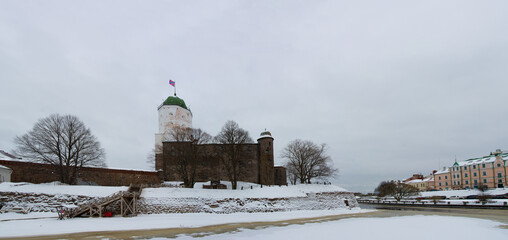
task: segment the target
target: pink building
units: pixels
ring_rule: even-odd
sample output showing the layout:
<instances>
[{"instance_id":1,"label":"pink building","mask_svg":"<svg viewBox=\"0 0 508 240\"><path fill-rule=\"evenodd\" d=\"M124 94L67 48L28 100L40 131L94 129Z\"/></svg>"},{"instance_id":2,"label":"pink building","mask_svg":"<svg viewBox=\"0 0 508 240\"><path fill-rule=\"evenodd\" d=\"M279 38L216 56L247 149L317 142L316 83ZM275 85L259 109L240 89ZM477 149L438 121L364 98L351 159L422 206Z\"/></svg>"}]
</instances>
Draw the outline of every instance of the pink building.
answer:
<instances>
[{"instance_id":1,"label":"pink building","mask_svg":"<svg viewBox=\"0 0 508 240\"><path fill-rule=\"evenodd\" d=\"M434 185L435 189L440 190L450 190L451 188L451 177L450 170L448 167L444 167L443 169L434 173Z\"/></svg>"},{"instance_id":2,"label":"pink building","mask_svg":"<svg viewBox=\"0 0 508 240\"><path fill-rule=\"evenodd\" d=\"M460 189L477 188L484 185L490 188L503 188L508 186L508 179L507 174L508 170L508 166L507 162L508 158L508 152L503 152L499 149L485 157L469 159L464 161L455 162L451 167L446 167L441 170L434 173L435 189L440 190Z\"/></svg>"}]
</instances>

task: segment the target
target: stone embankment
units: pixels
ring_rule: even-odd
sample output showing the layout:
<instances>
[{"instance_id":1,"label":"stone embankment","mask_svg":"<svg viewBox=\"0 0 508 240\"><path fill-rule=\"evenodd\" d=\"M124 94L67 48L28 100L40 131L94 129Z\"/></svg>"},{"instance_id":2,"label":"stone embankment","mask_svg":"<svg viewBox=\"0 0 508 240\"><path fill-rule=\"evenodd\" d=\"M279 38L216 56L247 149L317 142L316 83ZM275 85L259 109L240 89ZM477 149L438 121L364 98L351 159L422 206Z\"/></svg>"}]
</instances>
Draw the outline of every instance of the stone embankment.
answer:
<instances>
[{"instance_id":1,"label":"stone embankment","mask_svg":"<svg viewBox=\"0 0 508 240\"><path fill-rule=\"evenodd\" d=\"M184 198L173 198L169 197L163 198L140 198L139 212L147 214L172 213L224 213L247 212L274 212L304 210L322 210L352 208L359 206L353 194L349 192L324 192L322 193L309 193L304 197L270 198L222 198L224 199L194 197Z\"/></svg>"},{"instance_id":2,"label":"stone embankment","mask_svg":"<svg viewBox=\"0 0 508 240\"><path fill-rule=\"evenodd\" d=\"M176 213L196 213L200 212L209 213L261 212L274 212L304 210L323 210L359 207L358 203L352 193L348 192L324 192L322 193L307 193L306 196L298 197L276 198L206 198L197 197L177 198L166 197L160 198L141 198L138 202L138 213L143 214ZM59 194L55 195L32 193L6 192L1 192L0 201L4 206L29 208L33 211L38 212L55 212L57 206L61 206L72 207L90 201L97 200L98 197Z\"/></svg>"},{"instance_id":3,"label":"stone embankment","mask_svg":"<svg viewBox=\"0 0 508 240\"><path fill-rule=\"evenodd\" d=\"M71 195L59 194L55 195L38 193L31 193L9 192L0 192L0 203L5 207L17 207L28 208L35 212L56 212L56 207L61 206L65 206L72 207L84 202L88 202L97 199L97 197L93 197L77 195Z\"/></svg>"}]
</instances>

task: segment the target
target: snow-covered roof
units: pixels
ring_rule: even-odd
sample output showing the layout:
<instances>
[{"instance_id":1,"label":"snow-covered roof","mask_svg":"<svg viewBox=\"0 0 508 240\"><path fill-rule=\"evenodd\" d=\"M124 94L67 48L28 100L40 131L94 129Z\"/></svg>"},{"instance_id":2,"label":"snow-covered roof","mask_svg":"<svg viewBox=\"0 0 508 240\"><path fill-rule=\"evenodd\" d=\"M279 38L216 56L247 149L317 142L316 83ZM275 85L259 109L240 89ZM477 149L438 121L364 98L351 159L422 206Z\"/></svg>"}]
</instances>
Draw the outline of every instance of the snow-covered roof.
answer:
<instances>
[{"instance_id":1,"label":"snow-covered roof","mask_svg":"<svg viewBox=\"0 0 508 240\"><path fill-rule=\"evenodd\" d=\"M433 177L429 176L430 177L426 177L423 179L415 179L405 182L408 183L421 183L426 182L433 181Z\"/></svg>"},{"instance_id":2,"label":"snow-covered roof","mask_svg":"<svg viewBox=\"0 0 508 240\"><path fill-rule=\"evenodd\" d=\"M462 161L455 162L453 166L465 166L481 164L488 163L492 163L496 161L496 155L500 155L501 159L504 160L508 160L508 152L495 152L497 153L492 153L488 156L486 156L478 158L473 158Z\"/></svg>"},{"instance_id":3,"label":"snow-covered roof","mask_svg":"<svg viewBox=\"0 0 508 240\"><path fill-rule=\"evenodd\" d=\"M451 170L447 167L443 167L443 169L436 172L435 175L439 174L443 174L451 172L449 171Z\"/></svg>"},{"instance_id":4,"label":"snow-covered roof","mask_svg":"<svg viewBox=\"0 0 508 240\"><path fill-rule=\"evenodd\" d=\"M0 169L4 169L11 170L10 168L6 167L7 166L0 165Z\"/></svg>"},{"instance_id":5,"label":"snow-covered roof","mask_svg":"<svg viewBox=\"0 0 508 240\"><path fill-rule=\"evenodd\" d=\"M411 180L406 182L407 183L419 183L423 181L422 179L415 179Z\"/></svg>"},{"instance_id":6,"label":"snow-covered roof","mask_svg":"<svg viewBox=\"0 0 508 240\"><path fill-rule=\"evenodd\" d=\"M421 181L426 182L434 181L434 178L431 176L427 177Z\"/></svg>"}]
</instances>

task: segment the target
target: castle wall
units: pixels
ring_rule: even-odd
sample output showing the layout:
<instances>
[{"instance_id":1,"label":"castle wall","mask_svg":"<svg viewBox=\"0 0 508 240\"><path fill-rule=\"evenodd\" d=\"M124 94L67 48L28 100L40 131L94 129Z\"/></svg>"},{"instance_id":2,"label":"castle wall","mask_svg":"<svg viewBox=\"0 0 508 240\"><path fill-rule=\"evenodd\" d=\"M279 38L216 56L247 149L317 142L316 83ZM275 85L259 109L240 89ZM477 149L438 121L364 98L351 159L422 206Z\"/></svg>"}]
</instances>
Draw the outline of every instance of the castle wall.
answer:
<instances>
[{"instance_id":1,"label":"castle wall","mask_svg":"<svg viewBox=\"0 0 508 240\"><path fill-rule=\"evenodd\" d=\"M286 172L286 168L281 166L278 166L274 167L274 185L287 185L287 179Z\"/></svg>"},{"instance_id":2,"label":"castle wall","mask_svg":"<svg viewBox=\"0 0 508 240\"><path fill-rule=\"evenodd\" d=\"M225 168L222 163L222 157L228 156L226 148L232 146L225 144L203 144L198 146L197 144L199 155L196 165L196 176L195 180L202 182L214 180L229 180ZM248 182L259 183L259 149L258 144L237 144L239 157L239 172L238 181L243 181ZM175 151L190 147L190 143L174 142L163 142L163 154L158 159L156 165L162 169L164 178L167 181L182 181L182 177L178 171L178 158L180 157Z\"/></svg>"},{"instance_id":3,"label":"castle wall","mask_svg":"<svg viewBox=\"0 0 508 240\"><path fill-rule=\"evenodd\" d=\"M102 168L82 167L80 171L78 177L83 183L95 184L105 186L126 186L131 184L157 184L161 182L157 172L153 171L146 171L126 170ZM51 182L60 180L59 176L55 171L53 166L48 164L37 163L16 161L0 160L0 165L4 165L12 169L11 180L13 182L19 182L42 183Z\"/></svg>"}]
</instances>

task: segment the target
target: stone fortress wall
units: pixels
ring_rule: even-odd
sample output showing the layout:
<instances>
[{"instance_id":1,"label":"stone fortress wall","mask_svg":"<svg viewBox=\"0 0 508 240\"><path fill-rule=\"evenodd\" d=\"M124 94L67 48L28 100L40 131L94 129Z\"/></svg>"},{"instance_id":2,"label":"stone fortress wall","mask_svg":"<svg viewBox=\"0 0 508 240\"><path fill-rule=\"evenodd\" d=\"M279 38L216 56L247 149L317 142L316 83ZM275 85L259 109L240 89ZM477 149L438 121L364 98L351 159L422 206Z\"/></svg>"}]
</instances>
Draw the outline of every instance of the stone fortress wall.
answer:
<instances>
[{"instance_id":1,"label":"stone fortress wall","mask_svg":"<svg viewBox=\"0 0 508 240\"><path fill-rule=\"evenodd\" d=\"M158 173L154 171L141 171L88 167L82 167L78 175L78 180L80 184L98 185L105 186L127 186L131 184L144 184L151 185L160 183L160 179ZM56 174L53 166L48 164L37 163L18 161L0 160L0 165L3 165L13 170L11 176L11 182L18 182L43 183L56 181L60 181L58 174Z\"/></svg>"}]
</instances>

